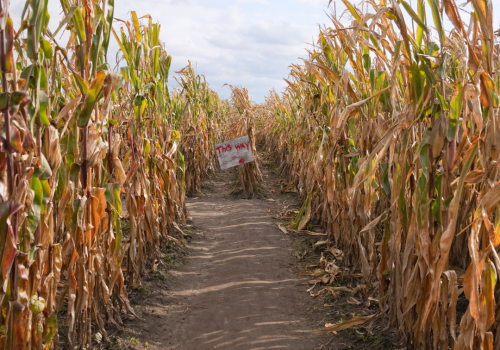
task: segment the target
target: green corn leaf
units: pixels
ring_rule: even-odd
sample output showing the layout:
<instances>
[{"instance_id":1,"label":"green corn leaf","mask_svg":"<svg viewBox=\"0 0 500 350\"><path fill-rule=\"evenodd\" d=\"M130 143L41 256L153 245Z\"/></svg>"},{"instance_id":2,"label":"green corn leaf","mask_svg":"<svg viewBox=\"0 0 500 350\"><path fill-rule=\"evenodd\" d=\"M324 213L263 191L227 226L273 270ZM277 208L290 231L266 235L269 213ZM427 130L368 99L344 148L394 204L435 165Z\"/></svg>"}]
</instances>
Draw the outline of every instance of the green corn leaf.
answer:
<instances>
[{"instance_id":1,"label":"green corn leaf","mask_svg":"<svg viewBox=\"0 0 500 350\"><path fill-rule=\"evenodd\" d=\"M3 92L1 93L0 94L0 111L2 111L6 109L9 105L9 103L11 96L9 92Z\"/></svg>"},{"instance_id":2,"label":"green corn leaf","mask_svg":"<svg viewBox=\"0 0 500 350\"><path fill-rule=\"evenodd\" d=\"M107 13L106 20L104 28L104 32L102 46L104 54L106 55L109 46L111 31L113 19L114 11L114 0L108 0L107 7L108 11Z\"/></svg>"},{"instance_id":3,"label":"green corn leaf","mask_svg":"<svg viewBox=\"0 0 500 350\"><path fill-rule=\"evenodd\" d=\"M50 184L49 183L48 178L49 178L47 173L44 173L43 180L40 176L43 193L43 199L42 203L41 212L46 215L46 206L48 203L50 198L51 192ZM49 164L47 162L46 166L50 168ZM50 169L50 177L52 176L52 172Z\"/></svg>"},{"instance_id":4,"label":"green corn leaf","mask_svg":"<svg viewBox=\"0 0 500 350\"><path fill-rule=\"evenodd\" d=\"M171 65L172 60L172 56L167 56L165 60L165 66L164 64L165 70L164 76L165 80L165 84L169 83L168 82L168 78ZM168 85L164 85L166 86L166 91L168 91Z\"/></svg>"},{"instance_id":5,"label":"green corn leaf","mask_svg":"<svg viewBox=\"0 0 500 350\"><path fill-rule=\"evenodd\" d=\"M38 53L38 45L42 27L45 21L46 7L48 0L33 0L29 2L28 31L28 41L26 51L29 58L35 59L35 57Z\"/></svg>"},{"instance_id":6,"label":"green corn leaf","mask_svg":"<svg viewBox=\"0 0 500 350\"><path fill-rule=\"evenodd\" d=\"M153 58L153 72L156 80L156 77L159 72L159 58L160 48L156 46L160 45L159 44L159 27L156 23L153 27L153 34L152 41L153 53L154 57Z\"/></svg>"},{"instance_id":7,"label":"green corn leaf","mask_svg":"<svg viewBox=\"0 0 500 350\"><path fill-rule=\"evenodd\" d=\"M11 73L13 72L13 54L12 56L14 45L14 32L12 19L9 16L6 21L5 36L5 64L6 72Z\"/></svg>"},{"instance_id":8,"label":"green corn leaf","mask_svg":"<svg viewBox=\"0 0 500 350\"><path fill-rule=\"evenodd\" d=\"M129 73L129 67L120 67L120 72L123 77L124 81L127 82L130 80Z\"/></svg>"},{"instance_id":9,"label":"green corn leaf","mask_svg":"<svg viewBox=\"0 0 500 350\"><path fill-rule=\"evenodd\" d=\"M107 201L113 208L115 210L121 215L122 207L120 196L120 185L118 184L107 184L106 186L105 197Z\"/></svg>"},{"instance_id":10,"label":"green corn leaf","mask_svg":"<svg viewBox=\"0 0 500 350\"><path fill-rule=\"evenodd\" d=\"M141 116L145 115L144 114L144 111L147 105L147 99L143 96L141 95L137 95L134 99L134 111L136 119L139 118L139 107L141 111Z\"/></svg>"},{"instance_id":11,"label":"green corn leaf","mask_svg":"<svg viewBox=\"0 0 500 350\"><path fill-rule=\"evenodd\" d=\"M121 249L122 243L122 238L121 221L119 213L115 210L113 210L113 216L115 223L115 240L116 240L114 253L115 257L118 257Z\"/></svg>"},{"instance_id":12,"label":"green corn leaf","mask_svg":"<svg viewBox=\"0 0 500 350\"><path fill-rule=\"evenodd\" d=\"M90 53L90 60L92 64L92 76L97 70L98 58L99 56L101 44L101 38L103 27L103 21L100 21L96 29L96 31L92 38L91 48Z\"/></svg>"},{"instance_id":13,"label":"green corn leaf","mask_svg":"<svg viewBox=\"0 0 500 350\"><path fill-rule=\"evenodd\" d=\"M38 225L40 219L41 209L43 198L43 189L40 181L38 177L34 175L31 180L31 188L34 192L34 197L31 209L28 214L28 223L27 228L33 239L34 237L34 233Z\"/></svg>"},{"instance_id":14,"label":"green corn leaf","mask_svg":"<svg viewBox=\"0 0 500 350\"><path fill-rule=\"evenodd\" d=\"M145 140L145 141L144 158L146 159L148 158L150 153L151 147L149 140Z\"/></svg>"},{"instance_id":15,"label":"green corn leaf","mask_svg":"<svg viewBox=\"0 0 500 350\"><path fill-rule=\"evenodd\" d=\"M439 90L436 90L434 91L436 96L439 100L441 104L442 109L444 110L448 110L450 107L444 98L438 91Z\"/></svg>"},{"instance_id":16,"label":"green corn leaf","mask_svg":"<svg viewBox=\"0 0 500 350\"><path fill-rule=\"evenodd\" d=\"M462 109L462 104L464 92L464 87L462 83L459 83L455 94L451 101L450 106L451 111L450 112L450 117L449 121L448 134L447 136L449 140L455 140L456 136L458 124Z\"/></svg>"},{"instance_id":17,"label":"green corn leaf","mask_svg":"<svg viewBox=\"0 0 500 350\"><path fill-rule=\"evenodd\" d=\"M88 124L93 109L99 95L102 89L106 75L105 71L99 71L90 85L89 89L84 101L82 108L78 117L78 126L82 127Z\"/></svg>"},{"instance_id":18,"label":"green corn leaf","mask_svg":"<svg viewBox=\"0 0 500 350\"><path fill-rule=\"evenodd\" d=\"M421 61L420 67L422 68L424 72L426 77L427 77L427 81L429 86L434 86L437 82L433 72L432 71L431 66L430 68L427 61L424 57Z\"/></svg>"},{"instance_id":19,"label":"green corn leaf","mask_svg":"<svg viewBox=\"0 0 500 350\"><path fill-rule=\"evenodd\" d=\"M77 35L80 41L80 43L82 43L86 42L85 24L83 16L83 11L81 7L78 7L75 11L74 15L73 16L73 23L74 23Z\"/></svg>"},{"instance_id":20,"label":"green corn leaf","mask_svg":"<svg viewBox=\"0 0 500 350\"><path fill-rule=\"evenodd\" d=\"M36 70L36 75L38 79L39 83L39 88L40 88L45 91L48 89L48 81L47 76L45 70L41 65L37 65Z\"/></svg>"},{"instance_id":21,"label":"green corn leaf","mask_svg":"<svg viewBox=\"0 0 500 350\"><path fill-rule=\"evenodd\" d=\"M420 19L422 22L425 21L425 7L424 0L418 0L418 15ZM419 26L417 29L417 44L420 48L421 47L423 38L423 29L419 24Z\"/></svg>"},{"instance_id":22,"label":"green corn leaf","mask_svg":"<svg viewBox=\"0 0 500 350\"><path fill-rule=\"evenodd\" d=\"M49 126L50 122L49 117L47 113L48 103L48 98L44 90L39 90L39 103L40 107L39 110L39 114L41 125L45 126Z\"/></svg>"},{"instance_id":23,"label":"green corn leaf","mask_svg":"<svg viewBox=\"0 0 500 350\"><path fill-rule=\"evenodd\" d=\"M140 63L142 51L142 45L143 44L139 43L136 48L135 52L134 67L136 69L137 69L141 66Z\"/></svg>"},{"instance_id":24,"label":"green corn leaf","mask_svg":"<svg viewBox=\"0 0 500 350\"><path fill-rule=\"evenodd\" d=\"M401 42L399 39L397 42L396 40L395 46L393 58L393 61L396 61L399 57L401 49Z\"/></svg>"},{"instance_id":25,"label":"green corn leaf","mask_svg":"<svg viewBox=\"0 0 500 350\"><path fill-rule=\"evenodd\" d=\"M71 182L72 182L75 184L75 188L77 186L79 179L81 167L79 164L75 163L71 165L69 178Z\"/></svg>"},{"instance_id":26,"label":"green corn leaf","mask_svg":"<svg viewBox=\"0 0 500 350\"><path fill-rule=\"evenodd\" d=\"M46 324L48 330L43 340L44 346L44 350L49 350L51 347L52 340L57 330L57 315L58 314L54 313L47 319Z\"/></svg>"},{"instance_id":27,"label":"green corn leaf","mask_svg":"<svg viewBox=\"0 0 500 350\"><path fill-rule=\"evenodd\" d=\"M86 80L83 79L79 74L75 73L74 72L73 77L74 79L80 89L81 94L86 95L88 94L89 86Z\"/></svg>"},{"instance_id":28,"label":"green corn leaf","mask_svg":"<svg viewBox=\"0 0 500 350\"><path fill-rule=\"evenodd\" d=\"M429 31L427 27L420 16L415 13L411 7L406 1L402 0L401 3L408 13L413 20L417 23L420 28L426 32L430 32ZM419 11L420 9L420 1L419 3Z\"/></svg>"},{"instance_id":29,"label":"green corn leaf","mask_svg":"<svg viewBox=\"0 0 500 350\"><path fill-rule=\"evenodd\" d=\"M30 95L29 97L29 92L25 90L20 90L22 91L17 91L13 92L10 101L10 107L11 113L16 113L18 110L21 104L25 104L30 102L31 100ZM1 105L2 105L1 98L1 93L0 96L0 110L2 110Z\"/></svg>"},{"instance_id":30,"label":"green corn leaf","mask_svg":"<svg viewBox=\"0 0 500 350\"><path fill-rule=\"evenodd\" d=\"M160 83L157 83L156 85L156 89L157 101L160 114L165 112L165 103L163 97L163 93L162 88Z\"/></svg>"},{"instance_id":31,"label":"green corn leaf","mask_svg":"<svg viewBox=\"0 0 500 350\"><path fill-rule=\"evenodd\" d=\"M441 46L445 45L446 43L446 38L444 29L442 23L441 18L441 14L439 8L439 4L438 0L428 0L428 2L431 8L435 27L438 32L438 33L440 40Z\"/></svg>"},{"instance_id":32,"label":"green corn leaf","mask_svg":"<svg viewBox=\"0 0 500 350\"><path fill-rule=\"evenodd\" d=\"M38 250L43 249L43 245L41 244L37 244L39 245L32 246L29 253L28 258L28 259L30 262L34 262L35 258L36 258L36 254Z\"/></svg>"},{"instance_id":33,"label":"green corn leaf","mask_svg":"<svg viewBox=\"0 0 500 350\"><path fill-rule=\"evenodd\" d=\"M448 56L447 53L444 53L443 61L441 63L439 67L438 75L440 80L442 80L445 78L445 74L446 70Z\"/></svg>"},{"instance_id":34,"label":"green corn leaf","mask_svg":"<svg viewBox=\"0 0 500 350\"><path fill-rule=\"evenodd\" d=\"M142 42L142 38L140 28L140 26L137 15L135 11L131 11L132 20L134 28L135 35L137 43L141 43Z\"/></svg>"},{"instance_id":35,"label":"green corn leaf","mask_svg":"<svg viewBox=\"0 0 500 350\"><path fill-rule=\"evenodd\" d=\"M361 22L361 18L359 14L356 10L354 6L347 0L342 0L342 1L349 11L358 22L358 23Z\"/></svg>"},{"instance_id":36,"label":"green corn leaf","mask_svg":"<svg viewBox=\"0 0 500 350\"><path fill-rule=\"evenodd\" d=\"M40 45L44 53L44 56L47 62L49 62L52 60L53 54L52 46L51 46L50 42L44 39L43 39L40 41Z\"/></svg>"},{"instance_id":37,"label":"green corn leaf","mask_svg":"<svg viewBox=\"0 0 500 350\"><path fill-rule=\"evenodd\" d=\"M113 27L111 27L111 31L112 31L114 36L120 47L122 53L129 66L131 65L130 58L129 60L128 52L126 48L118 36Z\"/></svg>"},{"instance_id":38,"label":"green corn leaf","mask_svg":"<svg viewBox=\"0 0 500 350\"><path fill-rule=\"evenodd\" d=\"M427 178L428 178L429 172L429 165L430 165L429 161L428 144L426 143L421 147L420 152L420 160L424 176Z\"/></svg>"}]
</instances>

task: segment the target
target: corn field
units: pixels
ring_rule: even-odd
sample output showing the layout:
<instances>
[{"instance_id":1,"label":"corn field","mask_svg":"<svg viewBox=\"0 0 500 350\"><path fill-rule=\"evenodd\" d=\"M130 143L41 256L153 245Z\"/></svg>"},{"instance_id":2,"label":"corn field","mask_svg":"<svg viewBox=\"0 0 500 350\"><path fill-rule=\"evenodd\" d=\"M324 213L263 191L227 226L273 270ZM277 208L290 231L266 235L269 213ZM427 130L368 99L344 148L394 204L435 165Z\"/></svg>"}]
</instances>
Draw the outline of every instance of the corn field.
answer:
<instances>
[{"instance_id":1,"label":"corn field","mask_svg":"<svg viewBox=\"0 0 500 350\"><path fill-rule=\"evenodd\" d=\"M189 66L179 72L181 89L169 92L168 81L171 58L159 38L160 28L149 15L139 19L134 11L129 21L114 19L115 0L60 1L64 19L53 34L49 28L48 0L28 0L25 5L20 27L16 29L9 15L8 1L0 1L0 35L2 90L0 101L3 117L1 121L0 178L0 255L1 259L0 320L0 349L28 349L89 348L97 335L107 340L106 326L113 325L119 328L124 318L137 318L128 300L127 288L136 288L146 267L158 265L161 244L178 241L174 236L188 215L185 204L186 195L199 191L201 181L216 168L214 145L220 137L230 102L219 99L202 77ZM117 56L121 64L119 73L111 69L107 54L111 40L116 40L120 49ZM62 32L69 41L61 46L57 38ZM122 218L128 219L129 229L122 229ZM65 330L61 334L59 320L65 320Z\"/></svg>"},{"instance_id":2,"label":"corn field","mask_svg":"<svg viewBox=\"0 0 500 350\"><path fill-rule=\"evenodd\" d=\"M0 65L2 78L0 136L0 349L31 349L90 348L97 334L107 340L107 326L121 327L124 319L137 319L126 291L138 287L145 270L158 265L162 246L177 242L188 216L185 197L200 192L203 181L218 169L215 143L248 134L256 161L240 166L238 184L249 197L265 191L255 144L260 143L276 157L281 175L289 181L282 191L299 191L303 205L291 229L302 231L311 222L326 227L328 248L342 250L353 271L358 269L380 312L374 316L397 328L401 341L416 349L500 349L500 287L496 284L500 263L498 252L500 244L500 92L500 31L493 31L493 0L470 0L470 21L465 24L455 0L367 1L370 13L342 0L352 21L348 28L332 14L330 27L323 27L302 65L292 65L284 93L271 92L263 105L252 103L246 88L231 86L231 100L221 99L190 64L178 72L178 89L169 90L171 58L160 38L160 27L149 15L139 18L134 10L128 20L114 18L115 0L61 0L62 20L54 34L49 28L48 0L27 0L17 29L9 15L9 1L0 0ZM119 45L116 65L107 61L111 40ZM333 277L315 282L328 286Z\"/></svg>"},{"instance_id":3,"label":"corn field","mask_svg":"<svg viewBox=\"0 0 500 350\"><path fill-rule=\"evenodd\" d=\"M500 50L498 33L493 31L493 0L471 0L470 24L463 22L455 0L417 0L413 7L405 0L366 1L371 13L362 11L347 0L342 0L353 22L347 27L332 15L331 26L323 28L303 65L292 65L286 90L281 96L273 92L268 96L262 118L267 126L259 137L279 161L281 174L289 180L288 188L297 188L303 199L303 206L295 222L295 229L302 230L309 221L323 224L327 229L329 246L341 249L352 267L362 272L364 282L374 291L371 295L390 324L397 328L402 339L416 349L500 349L500 306L494 301L500 297L500 290L496 282L500 265L498 250L500 243L500 179L498 170L500 134L499 124ZM466 299L463 309L456 307L459 299ZM444 29L445 18L451 22L449 32Z\"/></svg>"}]
</instances>

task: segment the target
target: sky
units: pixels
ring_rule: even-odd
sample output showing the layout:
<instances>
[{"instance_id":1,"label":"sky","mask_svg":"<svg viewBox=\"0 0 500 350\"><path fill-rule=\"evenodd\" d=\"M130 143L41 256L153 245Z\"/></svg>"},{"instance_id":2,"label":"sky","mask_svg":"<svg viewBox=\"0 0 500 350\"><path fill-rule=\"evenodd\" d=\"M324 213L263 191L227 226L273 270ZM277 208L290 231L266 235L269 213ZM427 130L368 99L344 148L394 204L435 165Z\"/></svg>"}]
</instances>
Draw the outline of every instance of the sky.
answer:
<instances>
[{"instance_id":1,"label":"sky","mask_svg":"<svg viewBox=\"0 0 500 350\"><path fill-rule=\"evenodd\" d=\"M139 17L149 14L153 17L153 21L161 24L160 38L165 43L167 52L172 56L171 85L177 86L172 76L191 61L198 74L203 74L212 89L219 93L222 98L230 97L230 89L225 84L247 87L251 100L262 103L273 87L279 93L287 85L284 80L288 75L290 64L301 63L301 59L308 56L306 49L316 40L320 25L331 24L328 14L333 13L335 3L338 17L346 9L340 0L334 0L328 9L328 0L142 0L138 1L126 0L115 0L115 18L130 20L130 11L136 11ZM57 28L60 18L60 0L49 0L50 26L53 31ZM25 0L11 0L11 15L17 28ZM494 9L494 29L500 28L500 0L492 0ZM115 41L112 37L108 56L109 60L118 49ZM120 22L114 22L115 29L120 28ZM353 0L351 3L358 4L361 0ZM466 0L456 0L458 5Z\"/></svg>"},{"instance_id":2,"label":"sky","mask_svg":"<svg viewBox=\"0 0 500 350\"><path fill-rule=\"evenodd\" d=\"M290 63L299 63L299 57L308 57L304 49L318 33L318 24L329 21L326 13L328 0L214 0L210 1L190 0L142 0L139 7L137 1L122 0L116 18L127 18L127 11L135 10L139 16L149 14L162 25L160 35L166 46L167 51L172 57L172 70L177 71L188 64L189 59L198 73L205 75L209 85L223 97L230 97L230 89L223 84L242 86L248 88L252 101L261 102L273 87L279 92L286 86L283 78L287 76Z\"/></svg>"}]
</instances>

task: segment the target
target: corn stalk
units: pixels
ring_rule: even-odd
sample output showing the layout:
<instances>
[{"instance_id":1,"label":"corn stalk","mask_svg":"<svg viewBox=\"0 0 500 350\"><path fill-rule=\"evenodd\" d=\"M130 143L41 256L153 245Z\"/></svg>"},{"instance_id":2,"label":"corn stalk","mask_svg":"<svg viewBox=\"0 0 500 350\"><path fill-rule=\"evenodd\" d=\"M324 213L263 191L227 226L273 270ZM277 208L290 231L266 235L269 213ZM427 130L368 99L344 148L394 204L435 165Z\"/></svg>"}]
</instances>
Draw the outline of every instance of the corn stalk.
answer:
<instances>
[{"instance_id":1,"label":"corn stalk","mask_svg":"<svg viewBox=\"0 0 500 350\"><path fill-rule=\"evenodd\" d=\"M259 159L256 148L256 139L255 134L256 122L255 111L257 106L251 102L246 88L228 85L231 89L231 110L227 117L227 125L225 137L228 140L244 136L248 136L252 153L255 161L238 166L239 178L232 193L238 192L241 186L245 194L249 197L262 193L264 188L262 174L259 167Z\"/></svg>"}]
</instances>

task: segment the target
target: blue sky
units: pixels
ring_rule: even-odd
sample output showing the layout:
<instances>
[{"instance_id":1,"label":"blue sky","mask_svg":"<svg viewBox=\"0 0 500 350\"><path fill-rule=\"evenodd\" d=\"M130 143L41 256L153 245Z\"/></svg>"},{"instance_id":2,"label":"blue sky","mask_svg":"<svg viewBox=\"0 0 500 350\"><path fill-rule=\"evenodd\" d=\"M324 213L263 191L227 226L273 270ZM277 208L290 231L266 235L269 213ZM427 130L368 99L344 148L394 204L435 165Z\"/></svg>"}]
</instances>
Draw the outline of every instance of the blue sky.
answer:
<instances>
[{"instance_id":1,"label":"blue sky","mask_svg":"<svg viewBox=\"0 0 500 350\"><path fill-rule=\"evenodd\" d=\"M308 57L305 49L314 41L319 30L317 26L331 23L326 13L332 13L335 2L338 17L345 8L340 0L334 0L328 9L328 0L215 0L210 1L194 0L115 0L115 17L126 20L130 19L130 11L136 11L139 17L150 13L154 21L161 24L161 38L166 44L166 49L172 57L172 73L187 65L189 59L199 74L204 74L212 89L216 91L223 97L230 97L229 88L222 85L228 84L248 87L252 101L261 102L272 88L281 91L285 85L283 78L287 77L290 63L301 63L300 57ZM60 2L56 0L49 0L49 11L52 17L50 27L56 29L60 18ZM11 0L11 15L17 24L24 5L24 0ZM500 0L492 0L494 8L494 29L500 28ZM110 52L116 52L117 46L112 38ZM459 5L466 0L455 0ZM353 0L353 4L359 4L360 0ZM115 27L119 27L119 22L115 22Z\"/></svg>"}]
</instances>

